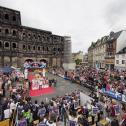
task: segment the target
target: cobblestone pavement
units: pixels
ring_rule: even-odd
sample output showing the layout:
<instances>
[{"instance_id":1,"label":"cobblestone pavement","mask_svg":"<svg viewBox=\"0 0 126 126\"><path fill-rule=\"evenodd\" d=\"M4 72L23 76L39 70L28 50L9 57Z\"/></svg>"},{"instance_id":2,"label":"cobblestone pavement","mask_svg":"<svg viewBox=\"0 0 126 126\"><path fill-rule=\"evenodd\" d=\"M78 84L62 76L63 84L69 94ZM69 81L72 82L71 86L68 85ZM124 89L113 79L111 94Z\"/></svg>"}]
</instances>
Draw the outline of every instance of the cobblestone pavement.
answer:
<instances>
[{"instance_id":1,"label":"cobblestone pavement","mask_svg":"<svg viewBox=\"0 0 126 126\"><path fill-rule=\"evenodd\" d=\"M55 92L51 94L44 95L35 97L32 97L32 101L38 100L39 104L42 100L44 101L47 97L49 99L53 97L60 96L62 96L66 94L67 93L69 93L76 90L82 90L85 94L89 95L87 94L91 94L90 93L89 89L85 88L82 86L78 84L73 83L69 82L71 81L65 80L62 78L58 76L55 76L49 73L48 74L48 78L51 79L56 78L57 80L57 85L55 89Z\"/></svg>"}]
</instances>

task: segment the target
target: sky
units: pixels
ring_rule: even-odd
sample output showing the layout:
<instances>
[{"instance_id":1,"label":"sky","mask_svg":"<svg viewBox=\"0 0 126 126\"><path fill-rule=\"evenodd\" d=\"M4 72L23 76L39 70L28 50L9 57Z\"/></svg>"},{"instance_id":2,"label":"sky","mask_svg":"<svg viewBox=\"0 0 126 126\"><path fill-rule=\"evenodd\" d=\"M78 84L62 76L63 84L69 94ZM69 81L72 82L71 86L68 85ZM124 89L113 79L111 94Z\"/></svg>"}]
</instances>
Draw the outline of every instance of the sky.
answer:
<instances>
[{"instance_id":1,"label":"sky","mask_svg":"<svg viewBox=\"0 0 126 126\"><path fill-rule=\"evenodd\" d=\"M86 53L88 48L91 44L91 42L95 42L102 37L109 34L112 31L116 32L120 30L125 30L126 28L126 0L0 0L0 6L2 6L13 9L18 10L21 12L21 17L22 25L41 29L45 30L50 31L54 34L65 36L67 36L65 35L71 36L72 46L72 52L82 51Z\"/></svg>"}]
</instances>

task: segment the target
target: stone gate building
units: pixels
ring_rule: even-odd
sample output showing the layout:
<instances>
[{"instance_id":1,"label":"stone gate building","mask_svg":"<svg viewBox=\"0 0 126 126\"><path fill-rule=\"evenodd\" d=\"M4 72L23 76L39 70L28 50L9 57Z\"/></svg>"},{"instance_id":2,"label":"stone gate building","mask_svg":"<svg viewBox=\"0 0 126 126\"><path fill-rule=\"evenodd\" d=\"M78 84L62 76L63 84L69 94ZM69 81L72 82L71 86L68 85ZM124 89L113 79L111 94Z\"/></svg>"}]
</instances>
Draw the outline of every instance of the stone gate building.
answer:
<instances>
[{"instance_id":1,"label":"stone gate building","mask_svg":"<svg viewBox=\"0 0 126 126\"><path fill-rule=\"evenodd\" d=\"M49 66L61 66L63 62L64 54L64 37L62 36L52 34L52 32L38 29L24 26L21 23L21 16L19 11L14 10L3 7L0 7L0 67L8 65L11 66L19 67L22 66L25 61L25 60L30 59L34 61L39 61L43 59L45 59L48 63Z\"/></svg>"}]
</instances>

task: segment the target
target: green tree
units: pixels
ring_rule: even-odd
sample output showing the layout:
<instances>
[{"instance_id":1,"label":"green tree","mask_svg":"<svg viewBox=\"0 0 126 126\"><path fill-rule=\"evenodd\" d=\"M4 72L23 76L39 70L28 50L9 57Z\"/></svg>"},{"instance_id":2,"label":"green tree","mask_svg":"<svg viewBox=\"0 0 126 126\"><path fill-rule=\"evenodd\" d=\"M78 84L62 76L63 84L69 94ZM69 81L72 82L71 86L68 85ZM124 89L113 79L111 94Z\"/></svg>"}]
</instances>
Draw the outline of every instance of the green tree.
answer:
<instances>
[{"instance_id":1,"label":"green tree","mask_svg":"<svg viewBox=\"0 0 126 126\"><path fill-rule=\"evenodd\" d=\"M78 65L83 61L80 59L76 59L75 61L76 65Z\"/></svg>"}]
</instances>

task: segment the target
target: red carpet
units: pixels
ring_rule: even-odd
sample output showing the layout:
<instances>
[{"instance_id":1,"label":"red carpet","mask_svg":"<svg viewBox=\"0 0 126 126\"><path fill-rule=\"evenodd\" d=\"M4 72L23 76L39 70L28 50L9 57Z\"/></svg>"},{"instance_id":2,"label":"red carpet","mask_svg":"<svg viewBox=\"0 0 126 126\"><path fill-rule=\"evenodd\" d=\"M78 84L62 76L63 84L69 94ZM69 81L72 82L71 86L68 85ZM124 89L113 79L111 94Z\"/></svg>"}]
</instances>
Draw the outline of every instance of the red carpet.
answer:
<instances>
[{"instance_id":1,"label":"red carpet","mask_svg":"<svg viewBox=\"0 0 126 126\"><path fill-rule=\"evenodd\" d=\"M30 94L31 97L40 96L41 96L45 94L50 94L56 91L55 90L53 87L47 87L49 88L44 88L40 90L39 89L37 90L30 90L29 94ZM28 78L30 81L34 79L34 75L29 75Z\"/></svg>"},{"instance_id":2,"label":"red carpet","mask_svg":"<svg viewBox=\"0 0 126 126\"><path fill-rule=\"evenodd\" d=\"M55 92L55 89L52 87L47 87L49 88L44 88L41 90L30 90L30 96L33 97L37 96L41 96L45 94L49 94Z\"/></svg>"}]
</instances>

